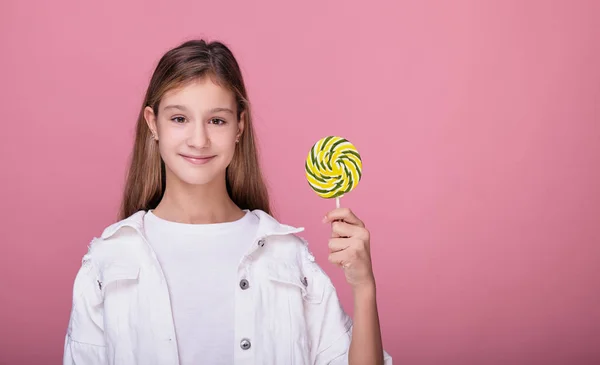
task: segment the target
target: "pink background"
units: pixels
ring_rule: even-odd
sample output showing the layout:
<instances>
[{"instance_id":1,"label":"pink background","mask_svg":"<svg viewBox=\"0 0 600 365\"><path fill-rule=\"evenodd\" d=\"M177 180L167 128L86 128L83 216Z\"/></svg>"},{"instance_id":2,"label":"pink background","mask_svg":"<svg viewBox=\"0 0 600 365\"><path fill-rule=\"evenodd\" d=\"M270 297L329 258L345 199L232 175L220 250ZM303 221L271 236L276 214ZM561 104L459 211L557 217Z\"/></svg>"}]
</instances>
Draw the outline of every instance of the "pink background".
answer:
<instances>
[{"instance_id":1,"label":"pink background","mask_svg":"<svg viewBox=\"0 0 600 365\"><path fill-rule=\"evenodd\" d=\"M363 181L341 204L353 208L370 227L385 347L398 364L599 364L600 354L600 1L373 1L365 2L331 1L160 1L8 1L0 4L1 202L0 246L0 364L59 364L70 308L73 279L89 241L115 219L136 115L153 68L163 52L189 38L205 37L227 41L241 63L253 104L265 168L278 218L289 224L304 226L314 254L334 280L345 307L352 312L351 294L339 271L326 262L327 227L319 220L335 203L318 199L305 182L303 164L310 145L329 133L349 138L361 151L365 165Z\"/></svg>"}]
</instances>

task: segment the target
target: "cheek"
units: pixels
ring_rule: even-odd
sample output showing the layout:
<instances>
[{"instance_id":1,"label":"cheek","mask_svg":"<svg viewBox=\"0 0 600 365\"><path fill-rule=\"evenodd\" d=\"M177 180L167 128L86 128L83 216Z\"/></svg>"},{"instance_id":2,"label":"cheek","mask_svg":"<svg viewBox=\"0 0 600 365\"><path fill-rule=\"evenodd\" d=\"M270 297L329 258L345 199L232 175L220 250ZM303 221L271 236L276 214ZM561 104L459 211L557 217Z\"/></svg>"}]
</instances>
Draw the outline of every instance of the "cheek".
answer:
<instances>
[{"instance_id":1,"label":"cheek","mask_svg":"<svg viewBox=\"0 0 600 365\"><path fill-rule=\"evenodd\" d=\"M235 141L235 137L236 136L232 137L227 145L227 149L229 153L229 154L233 155L236 149L237 145L237 144Z\"/></svg>"},{"instance_id":2,"label":"cheek","mask_svg":"<svg viewBox=\"0 0 600 365\"><path fill-rule=\"evenodd\" d=\"M171 128L167 127L162 129L160 136L160 143L165 150L173 150L177 146L182 145L180 144L185 143L186 139L185 130L182 128Z\"/></svg>"},{"instance_id":3,"label":"cheek","mask_svg":"<svg viewBox=\"0 0 600 365\"><path fill-rule=\"evenodd\" d=\"M159 146L160 154L163 160L166 164L170 164L174 161L177 161L178 157L177 155L181 149L181 142L175 134L167 132L160 135Z\"/></svg>"},{"instance_id":4,"label":"cheek","mask_svg":"<svg viewBox=\"0 0 600 365\"><path fill-rule=\"evenodd\" d=\"M223 130L214 131L210 137L212 146L218 149L223 152L228 151L232 152L235 148L235 130L229 129Z\"/></svg>"},{"instance_id":5,"label":"cheek","mask_svg":"<svg viewBox=\"0 0 600 365\"><path fill-rule=\"evenodd\" d=\"M214 151L219 154L219 161L220 168L226 168L231 162L235 154L235 148L236 150L235 141L234 137L227 140L223 140L219 145L218 150L216 148ZM212 145L215 147L217 146Z\"/></svg>"}]
</instances>

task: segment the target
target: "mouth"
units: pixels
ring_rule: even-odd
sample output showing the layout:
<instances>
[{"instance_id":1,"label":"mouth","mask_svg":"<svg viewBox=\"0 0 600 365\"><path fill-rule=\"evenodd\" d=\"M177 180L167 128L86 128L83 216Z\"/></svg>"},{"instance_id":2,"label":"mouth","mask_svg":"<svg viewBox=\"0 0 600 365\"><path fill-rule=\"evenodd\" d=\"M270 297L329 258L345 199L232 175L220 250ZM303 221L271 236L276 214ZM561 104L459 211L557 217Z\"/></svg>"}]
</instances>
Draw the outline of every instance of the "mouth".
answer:
<instances>
[{"instance_id":1,"label":"mouth","mask_svg":"<svg viewBox=\"0 0 600 365\"><path fill-rule=\"evenodd\" d=\"M182 157L189 162L195 165L202 165L207 163L211 161L215 156L193 156L180 154L181 158Z\"/></svg>"}]
</instances>

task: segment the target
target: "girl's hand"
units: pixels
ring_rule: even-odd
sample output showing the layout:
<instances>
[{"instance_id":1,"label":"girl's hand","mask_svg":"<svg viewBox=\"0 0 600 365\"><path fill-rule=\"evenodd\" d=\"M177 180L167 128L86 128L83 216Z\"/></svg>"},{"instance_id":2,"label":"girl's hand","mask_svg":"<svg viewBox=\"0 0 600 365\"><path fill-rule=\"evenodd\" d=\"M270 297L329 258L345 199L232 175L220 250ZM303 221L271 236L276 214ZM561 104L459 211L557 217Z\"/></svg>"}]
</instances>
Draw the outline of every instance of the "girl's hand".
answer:
<instances>
[{"instance_id":1,"label":"girl's hand","mask_svg":"<svg viewBox=\"0 0 600 365\"><path fill-rule=\"evenodd\" d=\"M324 217L323 223L332 222L332 236L329 242L330 255L329 256L329 261L334 264L341 266L344 270L347 282L351 285L354 290L361 289L374 289L375 284L370 253L370 233L365 227L364 223L348 208L339 208L331 211Z\"/></svg>"}]
</instances>

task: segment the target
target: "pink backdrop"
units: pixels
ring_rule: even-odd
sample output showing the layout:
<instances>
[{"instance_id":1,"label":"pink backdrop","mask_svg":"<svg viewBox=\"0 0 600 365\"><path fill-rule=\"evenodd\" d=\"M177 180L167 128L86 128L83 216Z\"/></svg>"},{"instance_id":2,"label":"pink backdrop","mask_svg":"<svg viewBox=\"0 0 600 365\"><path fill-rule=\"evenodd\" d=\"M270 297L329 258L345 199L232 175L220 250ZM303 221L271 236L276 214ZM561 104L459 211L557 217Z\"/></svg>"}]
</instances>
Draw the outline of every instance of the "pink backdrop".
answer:
<instances>
[{"instance_id":1,"label":"pink backdrop","mask_svg":"<svg viewBox=\"0 0 600 365\"><path fill-rule=\"evenodd\" d=\"M304 227L313 251L334 280L345 307L351 312L351 294L340 272L326 263L327 228L319 220L335 203L321 200L306 185L303 169L304 158L313 142L328 134L344 135L358 147L364 158L364 178L357 190L341 202L354 209L370 226L385 347L399 364L599 364L600 360L600 42L599 1L434 1L430 0L350 2L346 1L160 1L6 1L0 4L1 202L0 246L0 364L54 364L60 362L74 276L88 244L115 216L132 139L134 121L151 72L163 51L194 36L226 41L242 64L253 105L265 169L278 217L287 223Z\"/></svg>"}]
</instances>

